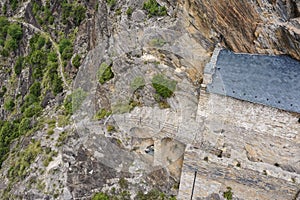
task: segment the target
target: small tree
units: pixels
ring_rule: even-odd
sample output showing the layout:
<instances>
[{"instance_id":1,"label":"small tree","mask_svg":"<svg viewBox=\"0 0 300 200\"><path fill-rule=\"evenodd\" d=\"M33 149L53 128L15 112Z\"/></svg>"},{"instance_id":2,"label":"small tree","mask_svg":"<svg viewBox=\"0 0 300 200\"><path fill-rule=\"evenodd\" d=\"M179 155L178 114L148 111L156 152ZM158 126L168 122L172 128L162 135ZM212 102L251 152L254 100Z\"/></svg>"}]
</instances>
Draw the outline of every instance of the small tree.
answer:
<instances>
[{"instance_id":1,"label":"small tree","mask_svg":"<svg viewBox=\"0 0 300 200\"><path fill-rule=\"evenodd\" d=\"M82 21L83 21L85 17L86 9L81 5L79 5L73 8L73 10L74 14L73 12L74 19L73 19L76 26L79 26Z\"/></svg>"},{"instance_id":2,"label":"small tree","mask_svg":"<svg viewBox=\"0 0 300 200\"><path fill-rule=\"evenodd\" d=\"M10 25L9 25L8 29L8 33L12 38L16 40L20 40L22 38L23 34L21 26L15 23L14 23Z\"/></svg>"},{"instance_id":3,"label":"small tree","mask_svg":"<svg viewBox=\"0 0 300 200\"><path fill-rule=\"evenodd\" d=\"M107 65L106 63L102 63L99 68L98 72L97 76L98 74L98 79L100 83L100 84L104 84L107 81L113 78L114 76L113 72L112 71L111 66Z\"/></svg>"},{"instance_id":4,"label":"small tree","mask_svg":"<svg viewBox=\"0 0 300 200\"><path fill-rule=\"evenodd\" d=\"M59 49L60 53L64 53L63 52L67 47L72 46L72 44L70 40L65 38L64 38L60 41L59 45Z\"/></svg>"}]
</instances>

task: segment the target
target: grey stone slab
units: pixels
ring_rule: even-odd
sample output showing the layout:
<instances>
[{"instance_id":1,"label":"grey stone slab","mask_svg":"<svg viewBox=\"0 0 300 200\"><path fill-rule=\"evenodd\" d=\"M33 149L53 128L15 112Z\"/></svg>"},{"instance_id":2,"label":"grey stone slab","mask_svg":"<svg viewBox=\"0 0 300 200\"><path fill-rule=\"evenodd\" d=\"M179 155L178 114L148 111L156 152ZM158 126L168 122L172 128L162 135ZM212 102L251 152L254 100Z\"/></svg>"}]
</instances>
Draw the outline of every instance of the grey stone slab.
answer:
<instances>
[{"instance_id":1,"label":"grey stone slab","mask_svg":"<svg viewBox=\"0 0 300 200\"><path fill-rule=\"evenodd\" d=\"M273 56L263 55L241 54L237 54L227 50L221 50L218 56L212 83L207 86L207 92L224 95L247 101L266 105L288 111L300 113L300 62L287 56Z\"/></svg>"}]
</instances>

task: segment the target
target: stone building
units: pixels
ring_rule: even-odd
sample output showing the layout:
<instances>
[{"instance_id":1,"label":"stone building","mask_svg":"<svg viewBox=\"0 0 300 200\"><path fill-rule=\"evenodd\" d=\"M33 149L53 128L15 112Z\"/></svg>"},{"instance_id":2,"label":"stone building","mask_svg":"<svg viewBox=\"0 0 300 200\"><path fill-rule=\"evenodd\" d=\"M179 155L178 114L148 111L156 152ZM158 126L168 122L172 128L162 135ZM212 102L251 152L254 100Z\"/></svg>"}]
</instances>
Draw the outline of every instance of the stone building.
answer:
<instances>
[{"instance_id":1,"label":"stone building","mask_svg":"<svg viewBox=\"0 0 300 200\"><path fill-rule=\"evenodd\" d=\"M300 183L300 125L299 120L300 114L300 63L288 57L282 56L271 56L240 54L235 54L227 50L215 49L211 62L207 64L204 74L204 81L201 88L197 116L197 121L200 125L198 136L195 141L187 146L184 156L178 199L224 199L225 196L232 195L233 199L253 199L266 200L275 199L280 200L299 199Z\"/></svg>"}]
</instances>

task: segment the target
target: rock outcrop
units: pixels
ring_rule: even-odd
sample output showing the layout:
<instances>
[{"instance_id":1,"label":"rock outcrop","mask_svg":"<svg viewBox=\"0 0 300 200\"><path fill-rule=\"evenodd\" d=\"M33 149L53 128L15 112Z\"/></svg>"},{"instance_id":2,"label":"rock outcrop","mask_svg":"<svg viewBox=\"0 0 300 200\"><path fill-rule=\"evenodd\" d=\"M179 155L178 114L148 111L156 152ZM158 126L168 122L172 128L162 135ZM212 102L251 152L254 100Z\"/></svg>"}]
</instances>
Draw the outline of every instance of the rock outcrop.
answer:
<instances>
[{"instance_id":1,"label":"rock outcrop","mask_svg":"<svg viewBox=\"0 0 300 200\"><path fill-rule=\"evenodd\" d=\"M258 53L267 54L288 54L299 60L300 58L300 46L299 39L300 35L299 24L299 2L290 0L279 0L269 1L263 0L253 1L215 0L210 1L190 0L188 1L179 1L178 15L185 19L189 32L201 43L208 48L212 48L217 42L221 42L226 46L236 52Z\"/></svg>"}]
</instances>

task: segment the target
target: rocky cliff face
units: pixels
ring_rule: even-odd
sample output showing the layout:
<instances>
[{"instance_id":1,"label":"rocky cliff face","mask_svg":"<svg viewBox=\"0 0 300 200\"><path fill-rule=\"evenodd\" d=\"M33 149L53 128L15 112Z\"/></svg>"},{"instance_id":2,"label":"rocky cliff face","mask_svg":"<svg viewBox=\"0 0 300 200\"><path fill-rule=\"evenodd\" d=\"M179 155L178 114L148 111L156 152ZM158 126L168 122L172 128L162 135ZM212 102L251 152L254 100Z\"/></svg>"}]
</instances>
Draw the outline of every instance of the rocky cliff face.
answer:
<instances>
[{"instance_id":1,"label":"rocky cliff face","mask_svg":"<svg viewBox=\"0 0 300 200\"><path fill-rule=\"evenodd\" d=\"M259 53L268 54L288 54L298 59L300 58L299 47L299 2L291 0L279 0L269 1L265 0L253 1L201 1L193 0L191 1L183 1L179 3L179 13L184 14L183 17L186 21L190 33L200 41L204 39L206 47L211 47L218 42L222 43L226 46L237 52Z\"/></svg>"},{"instance_id":2,"label":"rocky cliff face","mask_svg":"<svg viewBox=\"0 0 300 200\"><path fill-rule=\"evenodd\" d=\"M1 0L2 13L8 20L22 25L23 35L21 45L7 57L1 56L1 87L6 86L10 91L0 97L1 104L11 97L17 105L9 111L2 105L0 118L5 121L14 120L19 127L24 112L21 108L29 98L34 82L41 82L41 94L39 102L43 108L40 115L26 115L30 125L27 131L11 141L8 156L1 169L1 182L0 187L4 199L90 199L96 192L102 192L120 199L157 199L162 195L177 196L185 148L194 138L203 128L195 121L199 101L199 90L203 75L203 68L210 58L213 48L218 44L238 52L278 54L288 54L300 60L299 29L299 2L291 0L228 1L172 0L160 0L153 7L161 9L161 14L153 14L143 6L144 0L122 0L56 1L36 1L18 2ZM33 75L38 65L31 56L37 49L31 43L38 43L40 37L46 40L40 48L47 56L43 58L49 62L42 65L43 73L36 77ZM172 92L170 96L164 98L165 93L160 96L153 83L153 79L163 73L163 91ZM13 72L17 57L24 57L24 65L19 75ZM84 17L76 18L74 12L82 13L83 8ZM176 83L176 91L172 89L172 83ZM31 40L35 34L39 34L36 40ZM263 153L264 159L268 160L268 154ZM5 129L1 123L1 135ZM166 13L162 7L166 6Z\"/></svg>"}]
</instances>

